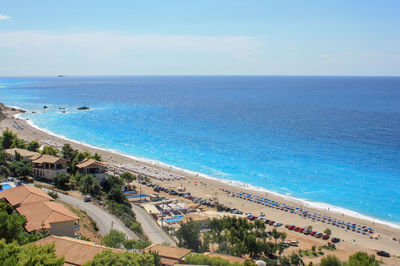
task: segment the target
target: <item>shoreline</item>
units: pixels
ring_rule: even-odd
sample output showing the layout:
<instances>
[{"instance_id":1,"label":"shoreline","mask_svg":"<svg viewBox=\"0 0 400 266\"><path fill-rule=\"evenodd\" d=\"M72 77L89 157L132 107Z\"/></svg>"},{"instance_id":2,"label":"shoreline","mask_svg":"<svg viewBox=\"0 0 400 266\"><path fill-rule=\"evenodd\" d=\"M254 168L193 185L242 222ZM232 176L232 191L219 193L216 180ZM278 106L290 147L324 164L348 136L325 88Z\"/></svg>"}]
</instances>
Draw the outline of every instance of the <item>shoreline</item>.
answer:
<instances>
[{"instance_id":1,"label":"shoreline","mask_svg":"<svg viewBox=\"0 0 400 266\"><path fill-rule=\"evenodd\" d=\"M0 129L4 130L7 127L20 137L28 141L36 140L45 145L57 144L61 146L66 143L70 143L73 148L83 151L97 152L102 155L103 160L111 166L122 168L132 166L137 166L147 170L151 168L157 172L165 173L166 175L171 174L184 177L185 179L166 183L155 179L149 175L156 183L167 185L174 185L178 186L184 184L185 188L194 195L204 197L218 193L218 200L226 206L239 209L245 212L259 213L261 210L269 215L278 221L289 223L312 224L316 230L321 230L329 226L301 218L296 214L286 213L276 210L272 210L255 205L249 201L243 204L243 200L231 197L224 193L220 194L222 189L239 192L244 191L249 192L254 195L259 195L270 198L283 203L330 216L375 228L377 232L382 235L382 240L371 240L364 236L342 230L333 228L335 235L340 237L345 241L350 243L357 238L357 247L360 246L369 250L378 249L385 249L400 256L400 244L393 241L389 238L396 236L398 240L400 237L399 225L377 219L349 210L342 209L342 208L319 202L313 202L285 195L259 187L254 186L231 180L221 179L187 170L160 162L144 158L128 155L112 150L98 147L78 141L69 139L45 129L40 128L30 120L26 120L20 117L24 110L13 106L16 111L9 111L5 112L6 118L0 122ZM20 129L13 127L15 123L22 126Z\"/></svg>"},{"instance_id":2,"label":"shoreline","mask_svg":"<svg viewBox=\"0 0 400 266\"><path fill-rule=\"evenodd\" d=\"M239 188L252 191L271 194L286 201L290 202L321 211L329 210L331 212L341 215L341 214L363 220L391 227L395 229L400 229L400 223L393 222L370 216L338 206L332 205L328 203L311 201L309 200L279 193L262 187L244 183L240 181L218 178L201 173L171 165L155 160L128 154L115 150L96 146L77 140L71 139L59 134L53 132L47 129L42 128L35 124L30 120L22 118L23 112L28 112L28 110L14 106L8 106L6 107L14 108L18 111L24 111L13 115L13 118L17 120L23 121L33 128L46 134L53 136L57 138L93 149L99 150L125 157L138 162L148 164L154 167L161 168L166 171L175 171L179 172L183 175L189 175L195 177L199 177L222 183Z\"/></svg>"}]
</instances>

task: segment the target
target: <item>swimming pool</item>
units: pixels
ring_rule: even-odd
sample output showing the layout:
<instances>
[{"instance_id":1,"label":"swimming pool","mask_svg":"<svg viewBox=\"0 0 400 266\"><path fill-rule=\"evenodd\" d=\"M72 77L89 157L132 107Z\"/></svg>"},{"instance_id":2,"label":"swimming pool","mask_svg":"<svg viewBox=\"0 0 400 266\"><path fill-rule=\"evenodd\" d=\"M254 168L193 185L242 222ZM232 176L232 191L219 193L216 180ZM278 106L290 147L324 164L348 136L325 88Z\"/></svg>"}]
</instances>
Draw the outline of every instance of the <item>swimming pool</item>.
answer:
<instances>
[{"instance_id":1,"label":"swimming pool","mask_svg":"<svg viewBox=\"0 0 400 266\"><path fill-rule=\"evenodd\" d=\"M141 198L150 197L146 194L141 194L137 195L126 195L127 198L138 198L143 197Z\"/></svg>"},{"instance_id":2,"label":"swimming pool","mask_svg":"<svg viewBox=\"0 0 400 266\"><path fill-rule=\"evenodd\" d=\"M174 222L181 221L183 218L183 216L173 216L175 217L171 217L164 220L164 218L163 216L160 220L162 221L169 222Z\"/></svg>"},{"instance_id":3,"label":"swimming pool","mask_svg":"<svg viewBox=\"0 0 400 266\"><path fill-rule=\"evenodd\" d=\"M9 184L2 184L2 189L0 189L0 191L2 191L12 188Z\"/></svg>"}]
</instances>

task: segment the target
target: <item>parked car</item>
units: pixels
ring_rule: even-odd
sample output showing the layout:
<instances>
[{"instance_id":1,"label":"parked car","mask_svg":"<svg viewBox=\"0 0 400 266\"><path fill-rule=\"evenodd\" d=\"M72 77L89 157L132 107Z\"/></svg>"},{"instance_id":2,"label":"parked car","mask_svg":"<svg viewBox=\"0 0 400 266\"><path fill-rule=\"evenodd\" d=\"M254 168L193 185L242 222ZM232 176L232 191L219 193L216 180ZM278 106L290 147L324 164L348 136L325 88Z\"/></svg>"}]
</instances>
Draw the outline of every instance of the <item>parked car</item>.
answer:
<instances>
[{"instance_id":1,"label":"parked car","mask_svg":"<svg viewBox=\"0 0 400 266\"><path fill-rule=\"evenodd\" d=\"M318 232L315 234L316 239L317 238L321 238L323 234Z\"/></svg>"},{"instance_id":2,"label":"parked car","mask_svg":"<svg viewBox=\"0 0 400 266\"><path fill-rule=\"evenodd\" d=\"M283 243L282 241L282 245L284 248L288 248L290 246L289 242L285 241Z\"/></svg>"},{"instance_id":3,"label":"parked car","mask_svg":"<svg viewBox=\"0 0 400 266\"><path fill-rule=\"evenodd\" d=\"M334 236L331 240L332 243L336 243L340 242L340 239L335 237Z\"/></svg>"},{"instance_id":4,"label":"parked car","mask_svg":"<svg viewBox=\"0 0 400 266\"><path fill-rule=\"evenodd\" d=\"M289 245L292 246L298 247L298 242L296 241L289 241Z\"/></svg>"},{"instance_id":5,"label":"parked car","mask_svg":"<svg viewBox=\"0 0 400 266\"><path fill-rule=\"evenodd\" d=\"M282 223L276 222L278 223L274 223L276 224L273 226L278 227L282 226Z\"/></svg>"},{"instance_id":6,"label":"parked car","mask_svg":"<svg viewBox=\"0 0 400 266\"><path fill-rule=\"evenodd\" d=\"M390 257L390 254L388 252L381 250L382 251L377 251L377 255L385 257Z\"/></svg>"},{"instance_id":7,"label":"parked car","mask_svg":"<svg viewBox=\"0 0 400 266\"><path fill-rule=\"evenodd\" d=\"M90 202L91 201L91 197L89 196L85 196L84 198L84 202Z\"/></svg>"},{"instance_id":8,"label":"parked car","mask_svg":"<svg viewBox=\"0 0 400 266\"><path fill-rule=\"evenodd\" d=\"M316 236L315 235L317 232L316 231L312 231L310 235L312 236Z\"/></svg>"},{"instance_id":9,"label":"parked car","mask_svg":"<svg viewBox=\"0 0 400 266\"><path fill-rule=\"evenodd\" d=\"M300 228L301 227L295 227L294 230L295 232L299 232Z\"/></svg>"},{"instance_id":10,"label":"parked car","mask_svg":"<svg viewBox=\"0 0 400 266\"><path fill-rule=\"evenodd\" d=\"M305 235L309 235L313 232L311 230L307 229L308 230L304 230L303 233Z\"/></svg>"},{"instance_id":11,"label":"parked car","mask_svg":"<svg viewBox=\"0 0 400 266\"><path fill-rule=\"evenodd\" d=\"M291 225L288 229L292 231L296 228L295 227L294 225Z\"/></svg>"},{"instance_id":12,"label":"parked car","mask_svg":"<svg viewBox=\"0 0 400 266\"><path fill-rule=\"evenodd\" d=\"M274 225L275 223L276 222L271 220L269 223L270 226Z\"/></svg>"},{"instance_id":13,"label":"parked car","mask_svg":"<svg viewBox=\"0 0 400 266\"><path fill-rule=\"evenodd\" d=\"M324 234L322 237L323 240L328 240L330 237L330 235L328 234Z\"/></svg>"}]
</instances>

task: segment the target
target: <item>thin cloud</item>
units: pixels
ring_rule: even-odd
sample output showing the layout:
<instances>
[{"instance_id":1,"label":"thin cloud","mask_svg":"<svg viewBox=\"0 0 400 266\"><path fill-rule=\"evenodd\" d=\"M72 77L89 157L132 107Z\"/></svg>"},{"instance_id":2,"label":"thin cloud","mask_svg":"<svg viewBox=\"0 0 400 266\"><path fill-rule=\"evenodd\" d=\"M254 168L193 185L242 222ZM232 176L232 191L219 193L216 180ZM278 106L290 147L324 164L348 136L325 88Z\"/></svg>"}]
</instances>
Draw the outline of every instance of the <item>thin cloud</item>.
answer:
<instances>
[{"instance_id":1,"label":"thin cloud","mask_svg":"<svg viewBox=\"0 0 400 266\"><path fill-rule=\"evenodd\" d=\"M0 14L0 20L6 20L11 19L11 17L4 15Z\"/></svg>"},{"instance_id":2,"label":"thin cloud","mask_svg":"<svg viewBox=\"0 0 400 266\"><path fill-rule=\"evenodd\" d=\"M0 33L0 48L5 52L0 55L0 71L6 72L7 61L20 67L21 72L36 74L47 73L56 69L64 73L73 73L90 74L95 73L124 74L128 73L141 74L150 74L154 73L167 74L186 73L190 74L201 73L242 73L256 64L256 60L261 50L262 42L251 37L245 36L206 36L184 35L135 35L117 32L54 33L39 31L25 31L21 32L14 32Z\"/></svg>"}]
</instances>

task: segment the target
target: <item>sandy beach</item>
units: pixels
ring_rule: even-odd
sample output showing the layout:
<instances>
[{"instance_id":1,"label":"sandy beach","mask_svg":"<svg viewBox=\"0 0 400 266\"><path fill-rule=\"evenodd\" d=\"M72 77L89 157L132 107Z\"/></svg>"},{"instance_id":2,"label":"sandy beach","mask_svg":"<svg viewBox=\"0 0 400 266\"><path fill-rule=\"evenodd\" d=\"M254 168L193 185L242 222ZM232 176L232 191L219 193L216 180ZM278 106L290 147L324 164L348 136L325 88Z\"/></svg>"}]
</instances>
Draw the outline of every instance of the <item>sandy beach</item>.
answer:
<instances>
[{"instance_id":1,"label":"sandy beach","mask_svg":"<svg viewBox=\"0 0 400 266\"><path fill-rule=\"evenodd\" d=\"M179 169L160 163L143 160L98 148L62 138L32 126L27 121L15 117L21 111L8 108L4 113L7 117L0 122L0 130L8 128L26 141L36 140L45 145L52 145L59 149L66 143L82 151L87 151L100 153L104 161L117 171L129 171L151 177L154 183L161 184L166 187L183 187L193 195L205 198L217 198L218 202L230 207L239 209L257 216L261 213L265 214L267 218L286 224L292 224L303 227L311 225L314 230L322 232L326 228L331 228L333 236L338 237L343 240L338 246L338 251L331 253L345 260L351 254L358 250L362 250L374 254L379 250L384 250L393 255L390 259L383 259L387 264L400 265L400 259L393 256L400 256L400 242L392 240L400 238L400 229L374 221L358 218L333 211L327 208L319 209L308 206L302 201L288 198L277 194L259 190L254 190L247 185L207 178L202 175ZM266 198L304 210L317 213L348 222L374 228L374 234L380 239L370 239L370 235L365 235L332 225L325 222L305 218L296 213L292 213L268 207L246 200L232 196L232 192L246 192L253 195ZM281 226L282 230L288 231L288 240L297 240L304 244L301 248L310 248L314 244L318 246L326 243L326 241L290 231ZM231 193L224 192L228 189ZM144 192L147 187L143 187Z\"/></svg>"}]
</instances>

